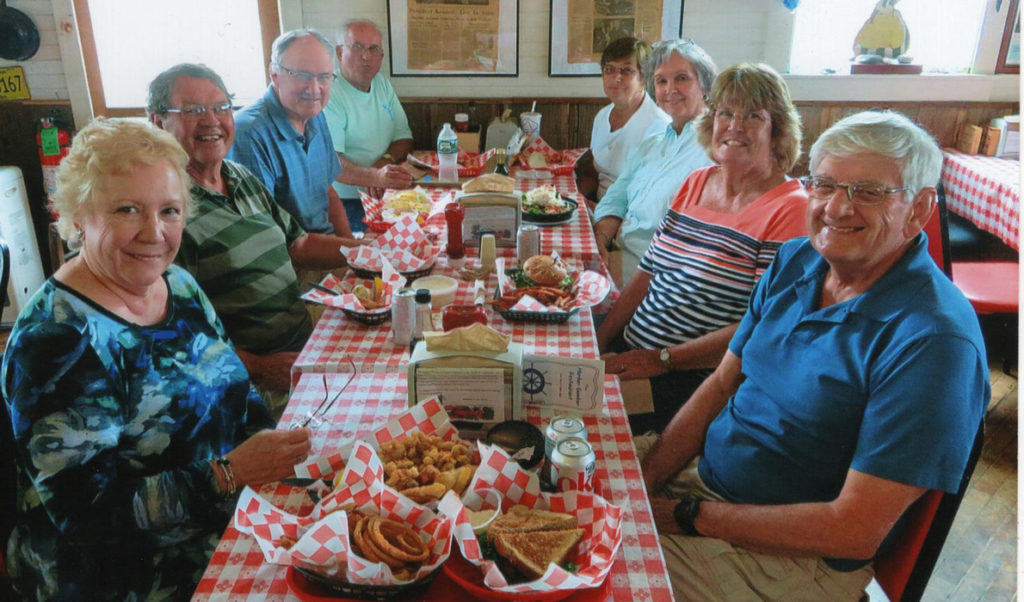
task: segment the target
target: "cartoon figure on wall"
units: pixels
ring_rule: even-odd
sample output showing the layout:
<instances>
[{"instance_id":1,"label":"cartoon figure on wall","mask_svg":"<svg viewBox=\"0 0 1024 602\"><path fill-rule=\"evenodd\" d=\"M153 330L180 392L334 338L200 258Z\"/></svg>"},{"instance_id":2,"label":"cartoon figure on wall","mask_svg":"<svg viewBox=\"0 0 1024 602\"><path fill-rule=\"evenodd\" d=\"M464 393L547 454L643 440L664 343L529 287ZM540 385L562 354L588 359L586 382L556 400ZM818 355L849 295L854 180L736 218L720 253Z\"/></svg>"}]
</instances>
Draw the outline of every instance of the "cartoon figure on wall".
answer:
<instances>
[{"instance_id":1,"label":"cartoon figure on wall","mask_svg":"<svg viewBox=\"0 0 1024 602\"><path fill-rule=\"evenodd\" d=\"M910 40L909 31L899 11L894 7L899 0L879 0L875 6L871 15L856 35L853 48L856 62L882 62L882 59L897 59L902 63L912 62L906 55Z\"/></svg>"}]
</instances>

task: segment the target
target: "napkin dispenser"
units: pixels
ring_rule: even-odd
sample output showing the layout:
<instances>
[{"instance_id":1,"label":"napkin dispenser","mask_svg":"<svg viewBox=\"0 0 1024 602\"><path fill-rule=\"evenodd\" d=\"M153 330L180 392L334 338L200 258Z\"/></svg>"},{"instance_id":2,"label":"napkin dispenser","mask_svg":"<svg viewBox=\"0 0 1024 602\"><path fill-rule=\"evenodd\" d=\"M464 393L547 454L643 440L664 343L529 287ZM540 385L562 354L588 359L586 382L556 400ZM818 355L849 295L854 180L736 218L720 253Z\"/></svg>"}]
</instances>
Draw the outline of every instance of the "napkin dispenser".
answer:
<instances>
[{"instance_id":1,"label":"napkin dispenser","mask_svg":"<svg viewBox=\"0 0 1024 602\"><path fill-rule=\"evenodd\" d=\"M506 420L522 419L523 345L511 342L505 352L439 350L428 351L423 341L417 343L410 357L408 368L408 401L411 406L438 394L451 422L459 431L461 437L472 439L482 439L491 427Z\"/></svg>"},{"instance_id":2,"label":"napkin dispenser","mask_svg":"<svg viewBox=\"0 0 1024 602\"><path fill-rule=\"evenodd\" d=\"M494 234L496 246L514 248L520 223L519 194L509 193L481 192L483 193L456 193L456 200L464 206L465 212L463 223L463 239L466 246L478 247L481 235L489 233Z\"/></svg>"}]
</instances>

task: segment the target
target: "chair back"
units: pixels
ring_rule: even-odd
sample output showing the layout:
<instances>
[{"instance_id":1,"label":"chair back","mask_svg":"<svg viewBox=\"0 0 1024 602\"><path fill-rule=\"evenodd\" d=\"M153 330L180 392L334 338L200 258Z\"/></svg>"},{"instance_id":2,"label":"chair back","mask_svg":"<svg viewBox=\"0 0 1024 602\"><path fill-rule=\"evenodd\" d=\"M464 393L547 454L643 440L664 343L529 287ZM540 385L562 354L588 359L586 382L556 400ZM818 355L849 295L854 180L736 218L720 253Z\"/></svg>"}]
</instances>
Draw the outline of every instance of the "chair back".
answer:
<instances>
[{"instance_id":1,"label":"chair back","mask_svg":"<svg viewBox=\"0 0 1024 602\"><path fill-rule=\"evenodd\" d=\"M952 278L952 264L949 239L948 212L946 205L943 187L941 181L937 187L937 200L936 207L925 226L924 231L927 235L929 253L940 268L948 277Z\"/></svg>"},{"instance_id":2,"label":"chair back","mask_svg":"<svg viewBox=\"0 0 1024 602\"><path fill-rule=\"evenodd\" d=\"M0 581L8 577L4 558L8 536L13 528L16 508L16 475L14 463L14 444L13 429L9 416L5 399L0 394ZM10 273L10 258L9 249L4 239L0 236L0 314L7 303L8 284ZM5 593L4 586L0 584L0 594Z\"/></svg>"},{"instance_id":3,"label":"chair back","mask_svg":"<svg viewBox=\"0 0 1024 602\"><path fill-rule=\"evenodd\" d=\"M915 602L921 599L934 568L977 463L984 440L984 421L978 429L964 473L956 493L929 490L911 505L905 513L906 519L903 530L897 542L874 560L875 578L891 602Z\"/></svg>"}]
</instances>

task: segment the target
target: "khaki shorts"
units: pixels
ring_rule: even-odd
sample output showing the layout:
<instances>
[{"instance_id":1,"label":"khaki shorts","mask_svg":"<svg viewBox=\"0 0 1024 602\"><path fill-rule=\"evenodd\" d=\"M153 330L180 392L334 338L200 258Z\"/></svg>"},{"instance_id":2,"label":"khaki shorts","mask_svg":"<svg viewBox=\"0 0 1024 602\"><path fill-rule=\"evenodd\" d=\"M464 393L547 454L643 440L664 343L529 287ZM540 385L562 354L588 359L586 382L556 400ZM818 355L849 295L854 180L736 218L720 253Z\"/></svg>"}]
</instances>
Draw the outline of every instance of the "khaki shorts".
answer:
<instances>
[{"instance_id":1,"label":"khaki shorts","mask_svg":"<svg viewBox=\"0 0 1024 602\"><path fill-rule=\"evenodd\" d=\"M726 602L801 601L855 602L864 598L864 591L875 573L870 565L851 572L838 571L829 566L819 557L789 557L756 553L715 538L663 534L659 537L676 600L701 602L720 601ZM708 499L723 500L703 483L697 471L698 458L696 458L653 495L675 498L686 492L694 492ZM656 439L652 434L633 438L640 459L648 454Z\"/></svg>"}]
</instances>

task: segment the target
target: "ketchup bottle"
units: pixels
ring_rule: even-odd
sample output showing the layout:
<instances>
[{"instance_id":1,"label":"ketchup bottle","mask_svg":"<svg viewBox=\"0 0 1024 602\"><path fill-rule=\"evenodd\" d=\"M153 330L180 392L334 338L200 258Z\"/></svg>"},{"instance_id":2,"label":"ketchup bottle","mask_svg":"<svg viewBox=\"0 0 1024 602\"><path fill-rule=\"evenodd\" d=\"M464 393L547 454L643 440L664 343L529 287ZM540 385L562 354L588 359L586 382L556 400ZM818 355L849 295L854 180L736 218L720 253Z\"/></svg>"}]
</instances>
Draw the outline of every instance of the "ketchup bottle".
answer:
<instances>
[{"instance_id":1,"label":"ketchup bottle","mask_svg":"<svg viewBox=\"0 0 1024 602\"><path fill-rule=\"evenodd\" d=\"M460 203L454 202L447 205L444 211L447 228L447 246L446 251L449 261L450 267L459 268L463 266L465 253L462 228L465 211L464 206Z\"/></svg>"}]
</instances>

